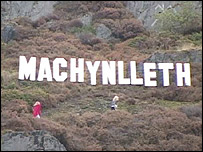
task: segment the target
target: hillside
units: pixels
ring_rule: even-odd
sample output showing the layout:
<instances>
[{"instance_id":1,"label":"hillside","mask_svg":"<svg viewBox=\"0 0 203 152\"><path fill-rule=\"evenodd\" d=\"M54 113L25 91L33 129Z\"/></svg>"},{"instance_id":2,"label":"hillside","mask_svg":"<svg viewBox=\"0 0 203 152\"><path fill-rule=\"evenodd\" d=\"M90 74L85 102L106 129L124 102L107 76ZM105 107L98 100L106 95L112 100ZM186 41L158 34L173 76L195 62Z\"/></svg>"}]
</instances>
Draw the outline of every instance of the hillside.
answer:
<instances>
[{"instance_id":1,"label":"hillside","mask_svg":"<svg viewBox=\"0 0 203 152\"><path fill-rule=\"evenodd\" d=\"M171 27L156 23L153 28L149 28L152 19L138 16L135 8L139 6L145 10L139 14L145 13L154 14L151 7L160 5L155 3L117 2L93 2L89 1L77 2L42 2L34 1L18 4L6 1L1 3L1 14L2 18L1 31L1 135L12 132L42 130L48 131L64 145L67 150L150 150L170 150L174 151L181 150L202 150L202 20L202 13L197 15L198 10L202 8L202 4L198 1L194 2L194 13L191 8L189 14L193 15L194 20L184 20L181 28L175 26L169 30L164 29ZM158 87L151 87L128 85L104 85L100 84L101 68L97 73L97 86L92 86L89 82L89 72L85 68L85 83L73 83L68 80L64 82L37 82L26 80L22 81L18 80L19 56L26 56L27 60L31 57L37 57L37 67L39 67L41 57L48 57L53 65L52 60L58 57L64 58L68 61L72 58L83 58L87 61L124 61L126 66L129 61L136 61L139 69L143 62L190 62L192 86L177 87L175 83L175 70L170 70L170 86L164 88L158 80ZM37 100L42 101L42 119L35 119L32 115L32 106ZM110 110L110 102L115 95L119 96L118 108L115 112ZM173 8L184 10L186 15L190 4L171 4ZM158 19L164 21L171 12L163 11ZM143 76L140 69L138 75Z\"/></svg>"}]
</instances>

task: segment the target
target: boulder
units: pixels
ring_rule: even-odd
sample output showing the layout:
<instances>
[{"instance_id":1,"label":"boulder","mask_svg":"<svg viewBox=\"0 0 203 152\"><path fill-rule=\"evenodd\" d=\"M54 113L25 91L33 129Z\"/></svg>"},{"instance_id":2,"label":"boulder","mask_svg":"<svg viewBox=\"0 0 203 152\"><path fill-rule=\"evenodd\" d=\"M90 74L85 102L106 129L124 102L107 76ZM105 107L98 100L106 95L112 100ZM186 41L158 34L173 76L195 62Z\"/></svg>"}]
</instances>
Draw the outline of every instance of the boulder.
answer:
<instances>
[{"instance_id":1,"label":"boulder","mask_svg":"<svg viewBox=\"0 0 203 152\"><path fill-rule=\"evenodd\" d=\"M26 132L13 132L4 134L1 138L2 142L1 143L1 151L66 151L66 149L56 138L51 135L50 134L49 132L41 130L34 130L36 131Z\"/></svg>"},{"instance_id":2,"label":"boulder","mask_svg":"<svg viewBox=\"0 0 203 152\"><path fill-rule=\"evenodd\" d=\"M14 39L15 33L16 33L14 27L11 25L6 25L3 29L1 33L1 37L3 41L3 42L7 43L11 40Z\"/></svg>"},{"instance_id":3,"label":"boulder","mask_svg":"<svg viewBox=\"0 0 203 152\"><path fill-rule=\"evenodd\" d=\"M92 14L91 13L87 13L89 14L85 14L82 18L81 16L80 20L83 24L84 25L86 26L91 25L92 21Z\"/></svg>"},{"instance_id":4,"label":"boulder","mask_svg":"<svg viewBox=\"0 0 203 152\"><path fill-rule=\"evenodd\" d=\"M186 62L184 63L188 62L201 63L202 61L202 51L200 50L187 50L189 51L173 52L158 52L154 54L146 60L144 61L147 62L164 62L162 63L167 62Z\"/></svg>"},{"instance_id":5,"label":"boulder","mask_svg":"<svg viewBox=\"0 0 203 152\"><path fill-rule=\"evenodd\" d=\"M110 29L103 24L99 24L96 30L96 36L99 38L106 39L110 38L110 37L112 33Z\"/></svg>"}]
</instances>

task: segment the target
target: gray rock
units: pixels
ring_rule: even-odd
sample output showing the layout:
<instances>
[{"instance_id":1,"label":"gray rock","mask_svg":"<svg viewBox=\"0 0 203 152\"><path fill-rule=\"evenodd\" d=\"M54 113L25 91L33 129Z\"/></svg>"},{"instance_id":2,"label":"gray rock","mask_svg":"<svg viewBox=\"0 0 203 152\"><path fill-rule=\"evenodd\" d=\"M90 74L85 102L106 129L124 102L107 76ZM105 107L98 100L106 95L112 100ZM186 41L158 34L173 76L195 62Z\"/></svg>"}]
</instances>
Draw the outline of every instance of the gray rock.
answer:
<instances>
[{"instance_id":1,"label":"gray rock","mask_svg":"<svg viewBox=\"0 0 203 152\"><path fill-rule=\"evenodd\" d=\"M87 26L92 24L92 14L90 13L88 14L87 14L80 18L81 22L83 23L83 25Z\"/></svg>"},{"instance_id":2,"label":"gray rock","mask_svg":"<svg viewBox=\"0 0 203 152\"><path fill-rule=\"evenodd\" d=\"M143 72L143 64L144 62L155 63L175 63L179 62L188 63L202 63L202 50L187 50L189 51L173 52L157 52L155 53L145 60L143 62L139 63L138 70L139 72Z\"/></svg>"},{"instance_id":3,"label":"gray rock","mask_svg":"<svg viewBox=\"0 0 203 152\"><path fill-rule=\"evenodd\" d=\"M99 38L107 39L110 38L110 37L112 33L110 29L103 24L99 24L97 28L96 29L96 36Z\"/></svg>"},{"instance_id":4,"label":"gray rock","mask_svg":"<svg viewBox=\"0 0 203 152\"><path fill-rule=\"evenodd\" d=\"M171 62L186 62L201 63L202 61L202 51L200 50L187 50L189 51L171 52L162 52L164 53L158 52L154 54L144 61L145 62L166 62L164 63Z\"/></svg>"},{"instance_id":5,"label":"gray rock","mask_svg":"<svg viewBox=\"0 0 203 152\"><path fill-rule=\"evenodd\" d=\"M190 60L196 63L202 63L202 51L191 51L190 54Z\"/></svg>"},{"instance_id":6,"label":"gray rock","mask_svg":"<svg viewBox=\"0 0 203 152\"><path fill-rule=\"evenodd\" d=\"M1 37L3 41L3 42L7 43L14 38L16 32L15 31L14 27L10 25L6 25L8 26L5 26L1 32Z\"/></svg>"},{"instance_id":7,"label":"gray rock","mask_svg":"<svg viewBox=\"0 0 203 152\"><path fill-rule=\"evenodd\" d=\"M66 149L55 137L51 136L48 132L40 130L35 130L37 131L27 132L16 132L8 133L4 134L1 138L1 151L66 151Z\"/></svg>"},{"instance_id":8,"label":"gray rock","mask_svg":"<svg viewBox=\"0 0 203 152\"><path fill-rule=\"evenodd\" d=\"M32 20L34 21L38 19L43 16L45 16L53 12L54 8L53 7L55 3L56 5L56 1L2 1L1 4L2 13L1 14L1 21L4 21L12 19L19 17L28 17Z\"/></svg>"}]
</instances>

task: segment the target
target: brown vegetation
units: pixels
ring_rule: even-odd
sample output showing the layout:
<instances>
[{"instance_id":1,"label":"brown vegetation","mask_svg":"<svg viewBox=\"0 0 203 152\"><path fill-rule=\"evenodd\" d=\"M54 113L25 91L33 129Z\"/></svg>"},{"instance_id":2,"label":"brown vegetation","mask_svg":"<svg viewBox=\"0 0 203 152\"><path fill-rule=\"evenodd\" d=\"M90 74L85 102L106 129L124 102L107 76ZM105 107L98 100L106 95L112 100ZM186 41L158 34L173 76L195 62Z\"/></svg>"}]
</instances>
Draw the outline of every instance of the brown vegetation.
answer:
<instances>
[{"instance_id":1,"label":"brown vegetation","mask_svg":"<svg viewBox=\"0 0 203 152\"><path fill-rule=\"evenodd\" d=\"M198 105L186 106L180 108L180 110L188 116L188 118L192 118L197 117L202 118L202 104Z\"/></svg>"},{"instance_id":2,"label":"brown vegetation","mask_svg":"<svg viewBox=\"0 0 203 152\"><path fill-rule=\"evenodd\" d=\"M69 113L53 113L51 117L52 121L43 118L37 119L32 118L28 110L29 106L23 101L12 101L10 104L3 108L1 128L9 130L32 130L37 129L50 131L55 136L65 145L68 150L178 150L199 150L203 147L201 146L202 138L202 127L201 120L191 120L183 113L172 110L165 110L161 109L137 114L131 114L125 111L120 110L116 111L108 111L102 114L95 112L87 112L81 115L81 116ZM16 109L15 107L21 107Z\"/></svg>"},{"instance_id":3,"label":"brown vegetation","mask_svg":"<svg viewBox=\"0 0 203 152\"><path fill-rule=\"evenodd\" d=\"M79 38L82 44L86 44L92 46L96 44L101 43L101 40L100 39L95 37L94 35L86 33L81 33L83 34L80 34Z\"/></svg>"}]
</instances>

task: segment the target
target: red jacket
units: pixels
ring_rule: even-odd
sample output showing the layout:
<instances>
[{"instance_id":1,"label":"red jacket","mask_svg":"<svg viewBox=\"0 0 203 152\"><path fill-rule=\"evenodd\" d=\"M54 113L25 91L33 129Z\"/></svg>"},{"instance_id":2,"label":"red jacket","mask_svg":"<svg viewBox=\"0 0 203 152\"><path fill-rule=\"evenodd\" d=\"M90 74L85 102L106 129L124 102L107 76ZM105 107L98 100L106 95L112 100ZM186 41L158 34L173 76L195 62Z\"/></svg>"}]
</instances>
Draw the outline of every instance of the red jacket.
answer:
<instances>
[{"instance_id":1,"label":"red jacket","mask_svg":"<svg viewBox=\"0 0 203 152\"><path fill-rule=\"evenodd\" d=\"M36 117L37 115L41 115L41 104L39 105L37 105L33 107L33 116Z\"/></svg>"}]
</instances>

